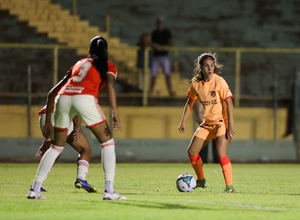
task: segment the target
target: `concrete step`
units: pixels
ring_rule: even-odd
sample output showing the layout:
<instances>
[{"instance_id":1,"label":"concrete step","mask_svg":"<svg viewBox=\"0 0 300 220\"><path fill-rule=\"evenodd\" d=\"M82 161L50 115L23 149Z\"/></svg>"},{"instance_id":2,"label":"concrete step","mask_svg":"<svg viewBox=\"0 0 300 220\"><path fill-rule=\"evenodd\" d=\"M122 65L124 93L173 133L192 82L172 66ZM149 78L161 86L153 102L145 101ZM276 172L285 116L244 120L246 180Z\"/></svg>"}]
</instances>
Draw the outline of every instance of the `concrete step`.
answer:
<instances>
[{"instance_id":1,"label":"concrete step","mask_svg":"<svg viewBox=\"0 0 300 220\"><path fill-rule=\"evenodd\" d=\"M70 15L69 11L67 10L61 10L57 12L53 13L52 13L48 11L37 11L29 9L30 10L21 10L19 11L15 10L11 10L10 13L18 15L20 20L24 20L41 21L53 21L53 22L61 20L71 20L77 22L79 22L79 18L76 14L76 16Z\"/></svg>"},{"instance_id":2,"label":"concrete step","mask_svg":"<svg viewBox=\"0 0 300 220\"><path fill-rule=\"evenodd\" d=\"M50 0L0 0L1 9L9 10L10 14L18 16L20 21L28 21L29 27L36 27L39 33L46 33L51 38L56 38L58 42L76 48L79 56L88 56L89 40L95 36L102 36L107 40L109 47L109 51L110 57L113 57L114 63L118 64L118 69L122 72L121 77L129 83L136 83L136 67L137 53L135 49L129 49L129 44L121 43L119 38L114 37L109 39L106 32L100 32L98 27L90 26L89 21L81 20L78 16L74 16L70 14L69 10L62 10L60 4L52 4Z\"/></svg>"}]
</instances>

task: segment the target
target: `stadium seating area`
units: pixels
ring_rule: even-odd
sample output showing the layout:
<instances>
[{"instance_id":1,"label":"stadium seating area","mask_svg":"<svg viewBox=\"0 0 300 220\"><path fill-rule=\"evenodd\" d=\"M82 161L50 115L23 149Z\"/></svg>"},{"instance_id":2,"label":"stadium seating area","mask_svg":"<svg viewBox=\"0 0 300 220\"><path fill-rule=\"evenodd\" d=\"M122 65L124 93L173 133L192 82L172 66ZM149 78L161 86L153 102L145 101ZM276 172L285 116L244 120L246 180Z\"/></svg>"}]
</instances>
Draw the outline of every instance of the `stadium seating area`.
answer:
<instances>
[{"instance_id":1,"label":"stadium seating area","mask_svg":"<svg viewBox=\"0 0 300 220\"><path fill-rule=\"evenodd\" d=\"M150 32L155 28L155 19L162 14L166 19L166 26L172 30L175 46L220 47L232 47L295 48L299 43L299 18L300 4L298 0L286 1L281 0L274 2L257 0L251 1L231 1L229 8L224 1L216 1L212 4L192 0L187 2L183 8L180 1L140 1L136 0L129 3L120 0L108 1L77 1L77 15L73 14L73 0L0 0L1 32L0 43L10 43L61 44L74 47L74 50L59 50L59 78L79 57L87 55L87 46L90 38L95 35L101 35L107 37L111 48L110 53L110 60L119 67L119 92L133 92L136 84L136 51L130 48L135 45L141 32L111 16L110 36L107 36L105 25L107 12L111 12ZM24 92L24 77L26 73L28 64L32 64L33 74L33 91L45 92L52 86L53 51L42 49L37 50L0 48L4 62L0 64L1 71L0 78L3 82L0 86L1 92ZM242 55L241 94L252 96L272 96L274 72L278 73L284 88L290 87L293 72L298 66L299 54L259 54L247 53ZM199 53L183 53L179 55L179 73L173 72L172 77L173 83L176 87L178 97L184 97L193 66L193 61ZM219 59L224 65L224 75L234 92L235 79L234 72L234 54L220 53ZM166 96L165 82L162 74L160 73L155 93L158 96ZM290 90L279 90L279 96L290 97ZM13 62L11 57L19 57Z\"/></svg>"},{"instance_id":2,"label":"stadium seating area","mask_svg":"<svg viewBox=\"0 0 300 220\"><path fill-rule=\"evenodd\" d=\"M57 43L64 44L77 50L77 56L86 56L89 40L94 36L100 35L107 39L110 47L110 60L118 66L119 72L123 72L119 76L119 80L131 85L133 88L136 83L136 76L135 78L136 70L135 66L136 64L136 50L129 48L128 44L120 43L120 38L112 38L108 36L106 32L100 32L96 26L90 26L89 21L84 20L80 20L78 15L74 15L70 14L69 10L61 9L60 4L53 4L48 0L1 0L1 10L8 10L10 15L14 15L18 16L18 22L27 22L29 27L36 27L38 34L46 34L49 39L57 39ZM178 73L173 75L173 80L177 85L181 81L179 88L177 88L177 95L181 96L185 94L186 89L188 85L188 80L184 80L183 84ZM161 96L166 96L167 92L165 88L164 80L162 76L160 76L156 88L155 94Z\"/></svg>"}]
</instances>

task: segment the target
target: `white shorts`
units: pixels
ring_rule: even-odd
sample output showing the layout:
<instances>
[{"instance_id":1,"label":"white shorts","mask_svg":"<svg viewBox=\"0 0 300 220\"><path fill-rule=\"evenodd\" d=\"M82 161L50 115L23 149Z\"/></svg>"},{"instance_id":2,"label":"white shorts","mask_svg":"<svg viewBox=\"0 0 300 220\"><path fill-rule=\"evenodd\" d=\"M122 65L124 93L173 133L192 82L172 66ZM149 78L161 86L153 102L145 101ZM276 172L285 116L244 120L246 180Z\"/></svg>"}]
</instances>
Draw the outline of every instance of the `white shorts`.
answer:
<instances>
[{"instance_id":1,"label":"white shorts","mask_svg":"<svg viewBox=\"0 0 300 220\"><path fill-rule=\"evenodd\" d=\"M98 104L98 100L92 95L75 95L71 96L65 95L60 95L57 100L56 109L54 116L54 127L61 130L66 130L71 121L76 114L85 122L86 127L92 127L102 123L106 121L105 116L101 108Z\"/></svg>"},{"instance_id":2,"label":"white shorts","mask_svg":"<svg viewBox=\"0 0 300 220\"><path fill-rule=\"evenodd\" d=\"M39 125L42 132L45 123L46 115L45 113L44 113L40 115L39 120ZM68 136L72 133L74 129L74 125L72 121L67 128L68 130ZM54 140L54 131L53 129L49 137L46 141L49 142L53 140ZM54 113L52 113L51 116L51 124L54 125Z\"/></svg>"},{"instance_id":3,"label":"white shorts","mask_svg":"<svg viewBox=\"0 0 300 220\"><path fill-rule=\"evenodd\" d=\"M171 71L171 69L169 57L168 55L164 56L156 56L158 57L153 56L152 65L152 75L153 77L157 76L157 74L159 67L162 67L163 71L165 75L170 75Z\"/></svg>"}]
</instances>

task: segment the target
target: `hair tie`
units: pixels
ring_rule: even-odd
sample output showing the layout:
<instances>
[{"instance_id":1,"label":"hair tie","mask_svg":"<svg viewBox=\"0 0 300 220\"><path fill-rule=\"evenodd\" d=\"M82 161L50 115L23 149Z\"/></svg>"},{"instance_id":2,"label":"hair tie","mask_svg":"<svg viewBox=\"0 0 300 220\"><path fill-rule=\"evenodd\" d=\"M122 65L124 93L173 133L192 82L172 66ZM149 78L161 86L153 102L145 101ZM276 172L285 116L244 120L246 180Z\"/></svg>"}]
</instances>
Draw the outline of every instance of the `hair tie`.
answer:
<instances>
[{"instance_id":1,"label":"hair tie","mask_svg":"<svg viewBox=\"0 0 300 220\"><path fill-rule=\"evenodd\" d=\"M201 65L204 61L204 60L208 59L212 59L214 62L214 57L210 55L206 55L201 59L199 64Z\"/></svg>"}]
</instances>

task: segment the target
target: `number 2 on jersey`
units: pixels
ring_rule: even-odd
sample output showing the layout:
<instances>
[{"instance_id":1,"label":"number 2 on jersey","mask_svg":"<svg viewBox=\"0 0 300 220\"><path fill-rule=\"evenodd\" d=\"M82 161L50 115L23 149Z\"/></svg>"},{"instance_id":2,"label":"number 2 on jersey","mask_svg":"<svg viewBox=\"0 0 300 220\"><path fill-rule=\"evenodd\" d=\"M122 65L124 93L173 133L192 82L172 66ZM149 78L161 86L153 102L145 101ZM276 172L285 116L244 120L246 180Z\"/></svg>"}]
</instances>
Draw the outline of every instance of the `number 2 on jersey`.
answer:
<instances>
[{"instance_id":1,"label":"number 2 on jersey","mask_svg":"<svg viewBox=\"0 0 300 220\"><path fill-rule=\"evenodd\" d=\"M81 82L84 78L89 70L91 66L91 63L89 62L85 62L80 66L80 70L76 76L73 76L73 81L76 82Z\"/></svg>"}]
</instances>

